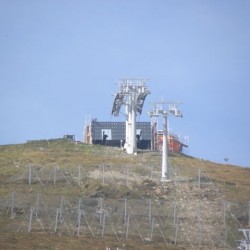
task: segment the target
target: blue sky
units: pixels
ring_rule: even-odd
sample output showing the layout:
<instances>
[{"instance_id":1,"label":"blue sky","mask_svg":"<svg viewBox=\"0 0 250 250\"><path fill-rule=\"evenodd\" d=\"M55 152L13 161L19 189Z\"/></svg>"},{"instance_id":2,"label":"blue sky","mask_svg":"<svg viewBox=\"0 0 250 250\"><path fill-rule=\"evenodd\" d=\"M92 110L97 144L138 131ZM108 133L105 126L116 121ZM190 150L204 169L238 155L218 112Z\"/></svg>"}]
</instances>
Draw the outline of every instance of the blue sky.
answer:
<instances>
[{"instance_id":1,"label":"blue sky","mask_svg":"<svg viewBox=\"0 0 250 250\"><path fill-rule=\"evenodd\" d=\"M146 84L152 93L146 99L142 115L137 119L141 121L150 121L147 113L151 108L150 103L161 99L182 101L181 107L185 118L179 119L170 116L169 125L172 131L189 136L189 155L223 163L225 157L229 157L229 163L250 167L250 120L249 116L250 104L250 1L246 0L121 0L0 0L0 105L1 109L0 144L23 143L31 139L45 139L61 137L65 134L75 134L78 140L82 140L85 116L88 115L101 121L117 121L111 114L113 95L117 89L116 83L120 77L143 77L149 79ZM118 120L125 120L122 115Z\"/></svg>"}]
</instances>

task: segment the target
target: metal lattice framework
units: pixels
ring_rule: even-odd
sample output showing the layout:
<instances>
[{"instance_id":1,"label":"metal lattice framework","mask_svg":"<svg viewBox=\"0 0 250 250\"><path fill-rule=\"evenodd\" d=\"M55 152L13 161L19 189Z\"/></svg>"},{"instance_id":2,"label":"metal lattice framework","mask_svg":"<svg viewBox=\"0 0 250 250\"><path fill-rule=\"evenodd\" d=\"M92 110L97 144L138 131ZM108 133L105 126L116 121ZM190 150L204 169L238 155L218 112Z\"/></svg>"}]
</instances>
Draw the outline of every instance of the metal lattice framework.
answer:
<instances>
[{"instance_id":1,"label":"metal lattice framework","mask_svg":"<svg viewBox=\"0 0 250 250\"><path fill-rule=\"evenodd\" d=\"M145 84L146 80L142 78L120 78L118 84L119 88L115 95L112 111L112 115L119 116L120 110L122 105L126 106L125 107L126 121L126 130L125 147L128 154L132 154L137 152L136 139L136 117L137 113L141 114L144 103L146 97L150 92Z\"/></svg>"}]
</instances>

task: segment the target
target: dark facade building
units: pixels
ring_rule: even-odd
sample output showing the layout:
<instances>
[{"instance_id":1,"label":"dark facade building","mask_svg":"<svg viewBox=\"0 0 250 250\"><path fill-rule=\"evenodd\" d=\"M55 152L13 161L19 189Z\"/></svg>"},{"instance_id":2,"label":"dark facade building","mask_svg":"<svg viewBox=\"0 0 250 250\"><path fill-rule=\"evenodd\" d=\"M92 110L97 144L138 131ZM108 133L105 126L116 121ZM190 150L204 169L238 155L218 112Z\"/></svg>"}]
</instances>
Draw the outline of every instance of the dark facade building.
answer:
<instances>
[{"instance_id":1,"label":"dark facade building","mask_svg":"<svg viewBox=\"0 0 250 250\"><path fill-rule=\"evenodd\" d=\"M85 135L84 142L90 144L103 144L109 146L115 146L120 147L124 145L125 141L126 127L125 122L100 122L93 119L85 128ZM137 147L140 149L151 149L151 127L149 122L136 122L136 129Z\"/></svg>"},{"instance_id":2,"label":"dark facade building","mask_svg":"<svg viewBox=\"0 0 250 250\"><path fill-rule=\"evenodd\" d=\"M84 137L84 143L91 144L99 144L118 147L123 147L125 142L126 126L125 122L100 122L96 120L93 120L85 126ZM146 149L158 151L162 151L162 142L163 132L156 129L157 125L151 126L151 122L136 122L136 129L137 149ZM168 151L171 152L182 153L184 148L188 147L177 135L173 133L169 133L167 138L168 140Z\"/></svg>"}]
</instances>

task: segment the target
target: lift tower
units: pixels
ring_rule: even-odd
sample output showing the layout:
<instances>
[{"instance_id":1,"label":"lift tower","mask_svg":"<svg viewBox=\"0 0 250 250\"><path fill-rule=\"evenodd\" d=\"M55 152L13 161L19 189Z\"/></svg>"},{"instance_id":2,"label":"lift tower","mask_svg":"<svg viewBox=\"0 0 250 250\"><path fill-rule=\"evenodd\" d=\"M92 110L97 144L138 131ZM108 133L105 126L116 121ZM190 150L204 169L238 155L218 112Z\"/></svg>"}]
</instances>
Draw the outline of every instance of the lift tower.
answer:
<instances>
[{"instance_id":1,"label":"lift tower","mask_svg":"<svg viewBox=\"0 0 250 250\"><path fill-rule=\"evenodd\" d=\"M174 102L166 102L162 101L160 102L155 102L154 105L153 109L149 112L151 119L152 120L161 115L162 115L163 121L163 136L162 155L162 170L161 181L170 181L168 170L168 142L167 137L168 133L167 128L167 118L170 113L176 117L183 117L182 113L181 112L178 108L178 103Z\"/></svg>"},{"instance_id":2,"label":"lift tower","mask_svg":"<svg viewBox=\"0 0 250 250\"><path fill-rule=\"evenodd\" d=\"M120 110L122 105L126 106L125 107L126 125L126 134L125 143L124 147L125 147L128 154L137 154L136 131L136 117L137 113L141 114L144 102L146 97L150 92L145 84L146 80L141 78L120 78L118 83L119 87L118 91L116 92L112 110L112 115L119 116Z\"/></svg>"}]
</instances>

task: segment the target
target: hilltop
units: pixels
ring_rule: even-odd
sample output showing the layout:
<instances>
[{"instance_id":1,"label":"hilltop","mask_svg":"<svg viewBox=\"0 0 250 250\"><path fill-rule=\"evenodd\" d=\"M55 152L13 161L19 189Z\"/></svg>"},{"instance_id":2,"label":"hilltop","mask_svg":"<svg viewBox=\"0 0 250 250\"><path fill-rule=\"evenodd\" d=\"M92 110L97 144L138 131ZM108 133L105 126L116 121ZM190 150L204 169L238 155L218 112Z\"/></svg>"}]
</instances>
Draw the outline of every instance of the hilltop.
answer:
<instances>
[{"instance_id":1,"label":"hilltop","mask_svg":"<svg viewBox=\"0 0 250 250\"><path fill-rule=\"evenodd\" d=\"M128 155L120 149L98 145L89 145L63 140L43 140L29 142L24 144L0 146L0 179L1 211L0 215L1 233L0 249L89 249L102 249L118 247L122 249L189 249L222 249L234 247L236 238L241 237L237 232L238 228L246 226L249 222L248 205L250 198L250 169L226 164L219 164L194 158L186 155L170 154L169 159L169 168L172 182L160 183L161 157L160 152L139 151L137 155Z\"/></svg>"}]
</instances>

